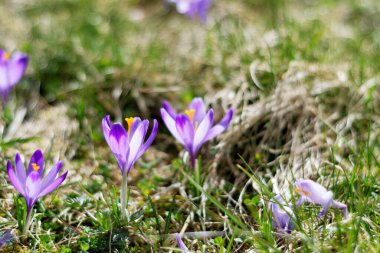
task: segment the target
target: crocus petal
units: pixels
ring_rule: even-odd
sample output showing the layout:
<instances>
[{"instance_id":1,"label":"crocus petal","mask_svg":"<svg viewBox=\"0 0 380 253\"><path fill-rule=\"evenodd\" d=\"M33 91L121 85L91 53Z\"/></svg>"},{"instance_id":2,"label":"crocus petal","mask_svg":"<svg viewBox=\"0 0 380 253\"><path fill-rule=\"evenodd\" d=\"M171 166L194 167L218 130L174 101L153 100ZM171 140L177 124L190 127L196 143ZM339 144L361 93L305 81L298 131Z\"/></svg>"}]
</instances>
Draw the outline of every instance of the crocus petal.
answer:
<instances>
[{"instance_id":1,"label":"crocus petal","mask_svg":"<svg viewBox=\"0 0 380 253\"><path fill-rule=\"evenodd\" d=\"M272 222L273 228L280 231L286 231L284 232L290 233L292 229L294 229L296 226L292 219L293 218L294 219L295 217L292 208L286 205L281 195L276 195L275 198L282 206L278 205L273 199L270 203L273 217ZM292 218L289 216L291 214Z\"/></svg>"},{"instance_id":2,"label":"crocus petal","mask_svg":"<svg viewBox=\"0 0 380 253\"><path fill-rule=\"evenodd\" d=\"M184 0L181 0L177 1L177 11L180 13L184 14L188 12L189 12L191 5L190 1Z\"/></svg>"},{"instance_id":3,"label":"crocus petal","mask_svg":"<svg viewBox=\"0 0 380 253\"><path fill-rule=\"evenodd\" d=\"M26 180L26 172L25 167L22 161L19 153L17 153L15 157L15 166L16 174L21 184L24 185Z\"/></svg>"},{"instance_id":4,"label":"crocus petal","mask_svg":"<svg viewBox=\"0 0 380 253\"><path fill-rule=\"evenodd\" d=\"M149 122L146 120L144 120L139 126L136 130L131 140L130 145L130 150L128 160L128 167L127 174L133 165L137 158L137 155L143 143Z\"/></svg>"},{"instance_id":5,"label":"crocus petal","mask_svg":"<svg viewBox=\"0 0 380 253\"><path fill-rule=\"evenodd\" d=\"M142 121L141 120L139 117L135 117L132 125L130 130L129 137L131 139L139 125L140 125Z\"/></svg>"},{"instance_id":6,"label":"crocus petal","mask_svg":"<svg viewBox=\"0 0 380 253\"><path fill-rule=\"evenodd\" d=\"M203 2L202 0L200 4L199 2L199 8L198 6L199 12L199 16L201 20L201 21L205 23L207 20L207 15L209 11L210 5L211 7L211 2L213 1L209 0L203 0Z\"/></svg>"},{"instance_id":7,"label":"crocus petal","mask_svg":"<svg viewBox=\"0 0 380 253\"><path fill-rule=\"evenodd\" d=\"M193 152L193 148L194 134L194 128L188 117L182 114L179 114L176 118L176 128L179 135L182 136L183 142L184 140L184 145L188 152Z\"/></svg>"},{"instance_id":8,"label":"crocus petal","mask_svg":"<svg viewBox=\"0 0 380 253\"><path fill-rule=\"evenodd\" d=\"M6 230L0 237L0 247L4 246L5 245L10 241L13 239L13 234L12 236L11 230Z\"/></svg>"},{"instance_id":9,"label":"crocus petal","mask_svg":"<svg viewBox=\"0 0 380 253\"><path fill-rule=\"evenodd\" d=\"M37 201L37 197L40 192L42 189L42 180L37 171L33 171L27 176L25 186L25 192L28 198L32 199L33 201L31 202L33 202Z\"/></svg>"},{"instance_id":10,"label":"crocus petal","mask_svg":"<svg viewBox=\"0 0 380 253\"><path fill-rule=\"evenodd\" d=\"M226 115L223 118L218 124L211 128L206 137L204 140L204 142L205 142L215 137L224 131L229 125L233 115L233 110L234 109L230 108Z\"/></svg>"},{"instance_id":11,"label":"crocus petal","mask_svg":"<svg viewBox=\"0 0 380 253\"><path fill-rule=\"evenodd\" d=\"M24 74L28 64L28 59L27 55L20 53L14 53L11 58L9 62L9 67L8 72L10 85L13 86L19 82Z\"/></svg>"},{"instance_id":12,"label":"crocus petal","mask_svg":"<svg viewBox=\"0 0 380 253\"><path fill-rule=\"evenodd\" d=\"M54 165L54 166L45 177L43 180L42 185L42 189L46 188L49 185L53 182L59 172L62 167L62 161L59 161L58 163Z\"/></svg>"},{"instance_id":13,"label":"crocus petal","mask_svg":"<svg viewBox=\"0 0 380 253\"><path fill-rule=\"evenodd\" d=\"M206 114L206 107L202 99L200 98L194 98L188 108L189 109L193 109L194 111L194 122L198 122L198 123L202 122Z\"/></svg>"},{"instance_id":14,"label":"crocus petal","mask_svg":"<svg viewBox=\"0 0 380 253\"><path fill-rule=\"evenodd\" d=\"M299 194L307 199L307 201L324 206L328 206L331 205L333 196L332 192L328 191L321 185L311 180L307 180L299 179L301 180L297 180L294 186L296 190Z\"/></svg>"},{"instance_id":15,"label":"crocus petal","mask_svg":"<svg viewBox=\"0 0 380 253\"><path fill-rule=\"evenodd\" d=\"M109 146L109 135L111 127L110 116L108 115L103 118L102 123L103 134L106 140Z\"/></svg>"},{"instance_id":16,"label":"crocus petal","mask_svg":"<svg viewBox=\"0 0 380 253\"><path fill-rule=\"evenodd\" d=\"M174 120L177 115L176 111L174 109L169 102L165 100L164 102L163 100L162 108L164 108L170 116L171 116Z\"/></svg>"},{"instance_id":17,"label":"crocus petal","mask_svg":"<svg viewBox=\"0 0 380 253\"><path fill-rule=\"evenodd\" d=\"M16 189L19 193L25 197L26 195L23 186L17 177L14 172L10 161L8 161L7 164L7 170L9 178L9 179L12 184Z\"/></svg>"},{"instance_id":18,"label":"crocus petal","mask_svg":"<svg viewBox=\"0 0 380 253\"><path fill-rule=\"evenodd\" d=\"M32 172L34 171L33 166L33 164L36 164L39 168L38 173L41 178L43 176L44 164L44 159L42 151L38 149L38 150L35 151L30 160L30 162L28 168L27 176Z\"/></svg>"},{"instance_id":19,"label":"crocus petal","mask_svg":"<svg viewBox=\"0 0 380 253\"><path fill-rule=\"evenodd\" d=\"M206 116L203 120L199 125L195 133L194 142L194 146L193 146L195 154L196 153L197 153L200 147L204 142L204 140L211 127L213 123L214 117L214 113L212 109L210 109Z\"/></svg>"},{"instance_id":20,"label":"crocus petal","mask_svg":"<svg viewBox=\"0 0 380 253\"><path fill-rule=\"evenodd\" d=\"M178 132L176 126L175 118L174 120L167 111L163 108L161 108L161 115L164 122L168 129L175 138L183 145L185 145L184 141L182 137Z\"/></svg>"},{"instance_id":21,"label":"crocus petal","mask_svg":"<svg viewBox=\"0 0 380 253\"><path fill-rule=\"evenodd\" d=\"M66 172L63 174L54 181L40 192L37 197L37 199L42 197L48 194L54 190L59 186L60 186L65 179L67 175L68 172Z\"/></svg>"},{"instance_id":22,"label":"crocus petal","mask_svg":"<svg viewBox=\"0 0 380 253\"><path fill-rule=\"evenodd\" d=\"M0 91L6 91L10 89L11 87L9 83L8 72L8 62L4 62L0 61Z\"/></svg>"},{"instance_id":23,"label":"crocus petal","mask_svg":"<svg viewBox=\"0 0 380 253\"><path fill-rule=\"evenodd\" d=\"M158 128L158 123L156 119L154 119L153 122L153 127L150 135L146 142L143 145L140 149L136 159L140 158L146 151L151 145L153 142L157 134Z\"/></svg>"},{"instance_id":24,"label":"crocus petal","mask_svg":"<svg viewBox=\"0 0 380 253\"><path fill-rule=\"evenodd\" d=\"M124 167L126 166L127 162L128 153L129 151L128 136L126 131L122 125L118 123L114 123L116 124L113 124L110 131L109 140L110 141L109 145L116 158L118 161L121 170L124 171Z\"/></svg>"},{"instance_id":25,"label":"crocus petal","mask_svg":"<svg viewBox=\"0 0 380 253\"><path fill-rule=\"evenodd\" d=\"M343 217L346 218L349 216L347 205L346 205L342 203L337 201L333 201L332 207L333 206L335 208L341 209L343 213Z\"/></svg>"},{"instance_id":26,"label":"crocus petal","mask_svg":"<svg viewBox=\"0 0 380 253\"><path fill-rule=\"evenodd\" d=\"M178 233L176 233L175 236L177 241L178 247L186 251L181 251L181 253L185 253L189 252L189 250L182 240Z\"/></svg>"}]
</instances>

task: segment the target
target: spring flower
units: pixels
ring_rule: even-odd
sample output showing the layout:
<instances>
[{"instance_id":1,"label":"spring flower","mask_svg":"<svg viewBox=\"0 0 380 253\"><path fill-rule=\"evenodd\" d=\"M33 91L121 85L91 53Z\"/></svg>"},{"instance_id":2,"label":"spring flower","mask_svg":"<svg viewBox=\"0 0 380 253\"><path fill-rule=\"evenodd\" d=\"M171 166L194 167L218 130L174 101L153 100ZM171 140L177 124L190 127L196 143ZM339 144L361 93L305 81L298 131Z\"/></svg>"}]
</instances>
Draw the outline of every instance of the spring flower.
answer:
<instances>
[{"instance_id":1,"label":"spring flower","mask_svg":"<svg viewBox=\"0 0 380 253\"><path fill-rule=\"evenodd\" d=\"M12 236L11 230L6 230L0 237L0 247L2 247L7 244L7 243L13 239L13 234Z\"/></svg>"},{"instance_id":2,"label":"spring flower","mask_svg":"<svg viewBox=\"0 0 380 253\"><path fill-rule=\"evenodd\" d=\"M15 188L25 199L27 208L27 217L24 226L24 236L27 232L30 224L31 215L34 204L36 203L38 199L48 194L60 186L67 176L67 172L66 172L56 179L57 176L62 166L62 162L60 161L51 169L47 175L43 178L44 170L44 158L41 150L36 150L31 158L27 171L25 171L25 167L18 152L15 157L15 170L13 170L11 162L8 160L7 166L7 170L10 181Z\"/></svg>"},{"instance_id":3,"label":"spring flower","mask_svg":"<svg viewBox=\"0 0 380 253\"><path fill-rule=\"evenodd\" d=\"M177 232L175 235L177 242L177 243L180 249L181 247L181 249L185 251L181 251L181 253L185 253L189 252L189 250L184 243L181 238L179 234Z\"/></svg>"},{"instance_id":4,"label":"spring flower","mask_svg":"<svg viewBox=\"0 0 380 253\"><path fill-rule=\"evenodd\" d=\"M277 230L277 231L289 233L293 230L296 226L294 222L295 217L292 208L286 205L281 195L276 195L275 198L277 201L277 203L273 200L270 201L270 206L272 213L273 218L272 221L273 228ZM282 204L281 205L281 206L277 204L278 203ZM291 214L292 218L289 216Z\"/></svg>"},{"instance_id":5,"label":"spring flower","mask_svg":"<svg viewBox=\"0 0 380 253\"><path fill-rule=\"evenodd\" d=\"M206 22L209 9L211 5L212 0L168 0L169 3L173 3L176 4L176 8L179 13L187 16L190 18L199 17L202 22Z\"/></svg>"},{"instance_id":6,"label":"spring flower","mask_svg":"<svg viewBox=\"0 0 380 253\"><path fill-rule=\"evenodd\" d=\"M108 114L102 121L103 134L106 140L117 161L123 176L121 195L122 214L126 217L126 213L125 206L126 208L127 181L127 177L130 170L133 166L137 159L141 157L151 145L155 138L158 130L158 124L156 120L153 120L153 128L150 135L146 141L144 142L149 126L149 120L142 120L137 117L133 118L133 117L125 119L128 125L128 131L119 123L112 124L110 121L110 117Z\"/></svg>"},{"instance_id":7,"label":"spring flower","mask_svg":"<svg viewBox=\"0 0 380 253\"><path fill-rule=\"evenodd\" d=\"M12 88L20 81L23 76L28 64L28 58L25 54L17 52L12 55L4 50L0 49L0 95L2 98L4 106L8 99L9 93Z\"/></svg>"},{"instance_id":8,"label":"spring flower","mask_svg":"<svg viewBox=\"0 0 380 253\"><path fill-rule=\"evenodd\" d=\"M197 155L201 147L204 143L220 134L228 127L233 115L233 110L231 107L227 113L219 123L213 126L214 120L214 113L213 108L206 112L206 108L202 99L200 98L194 98L187 110L183 113L177 114L170 104L166 101L164 101L161 110L162 119L173 136L182 144L189 154L191 165L194 168Z\"/></svg>"},{"instance_id":9,"label":"spring flower","mask_svg":"<svg viewBox=\"0 0 380 253\"><path fill-rule=\"evenodd\" d=\"M333 200L333 194L331 191L327 191L323 186L313 181L308 179L304 180L305 179L300 179L295 182L294 186L294 190L300 195L300 198L295 205L299 206L305 202L310 202L316 204L321 205L323 208L319 214L322 217L326 215L327 211L331 206L343 210L343 217L346 218L348 217L348 210L346 205L337 201Z\"/></svg>"}]
</instances>

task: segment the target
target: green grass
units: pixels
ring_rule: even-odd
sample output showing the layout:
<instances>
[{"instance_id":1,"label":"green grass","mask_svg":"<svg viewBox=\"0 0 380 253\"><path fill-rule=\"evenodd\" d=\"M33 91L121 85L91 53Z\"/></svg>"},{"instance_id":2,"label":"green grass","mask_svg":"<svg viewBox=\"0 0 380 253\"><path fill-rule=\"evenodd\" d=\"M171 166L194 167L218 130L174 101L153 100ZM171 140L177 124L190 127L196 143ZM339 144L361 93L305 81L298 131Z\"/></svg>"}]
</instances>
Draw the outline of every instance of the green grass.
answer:
<instances>
[{"instance_id":1,"label":"green grass","mask_svg":"<svg viewBox=\"0 0 380 253\"><path fill-rule=\"evenodd\" d=\"M258 0L214 1L208 24L195 22L163 7L161 1L37 0L15 3L8 1L0 3L1 8L7 10L1 18L0 48L25 50L31 57L27 75L12 93L11 100L0 121L0 131L6 130L0 140L0 230L12 229L16 238L1 250L8 252L167 252L178 246L171 235L182 230L189 233L184 242L191 250L201 252L244 252L250 249L259 252L378 252L380 231L380 173L380 88L379 84L380 54L379 3L375 0L366 1L366 5L357 0L344 1ZM289 83L288 95L302 86L307 90L306 106L286 113L279 107L259 117L255 124L243 133L242 138L230 143L223 142L225 136L202 148L202 169L198 176L182 162L183 153L160 119L159 107L165 98L180 111L197 95L216 105L233 105L236 112L233 129L249 124L249 117L240 116L250 107L275 97L276 105L281 104L281 86ZM48 156L48 167L59 158L64 160L64 168L70 173L62 188L37 203L29 239L22 239L17 231L22 227L23 203L7 179L5 163L18 151L28 158L34 145L40 145ZM131 218L129 223L122 219L118 203L121 173L102 136L101 121L106 114L120 121L125 115L159 119L159 133L152 147L131 171L129 207ZM334 198L348 205L351 218L343 220L339 210L330 209L326 218L318 218L319 207L307 203L295 211L297 228L291 235L283 236L273 231L268 203L278 185L295 202L297 197L290 186L302 174L322 184L334 193ZM28 131L7 137L7 132L21 110L26 110L20 126L40 117L52 119L58 126L63 115L48 116L46 110L65 105L68 121L77 123L77 129L53 140L42 134L32 137ZM313 143L295 156L288 147L296 137L300 130L302 143ZM36 128L57 128L49 120L33 123ZM316 153L318 162L311 174L307 163ZM259 85L252 80L250 70L252 62L256 67ZM223 140L221 162L214 168L221 150L216 144ZM275 174L285 168L290 172L283 176ZM344 77L337 87L332 87L339 76ZM304 121L305 126L295 129L299 121ZM311 124L318 130L309 134ZM289 106L298 104L299 100L289 102ZM328 89L319 90L326 82ZM302 75L307 77L293 80Z\"/></svg>"}]
</instances>

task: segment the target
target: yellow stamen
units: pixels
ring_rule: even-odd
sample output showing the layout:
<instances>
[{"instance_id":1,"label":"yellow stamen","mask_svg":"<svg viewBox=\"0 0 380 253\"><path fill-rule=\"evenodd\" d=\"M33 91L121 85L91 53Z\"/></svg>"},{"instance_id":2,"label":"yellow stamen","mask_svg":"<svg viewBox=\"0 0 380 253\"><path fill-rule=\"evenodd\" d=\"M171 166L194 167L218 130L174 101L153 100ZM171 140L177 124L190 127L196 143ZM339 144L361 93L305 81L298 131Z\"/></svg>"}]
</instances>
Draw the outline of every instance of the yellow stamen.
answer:
<instances>
[{"instance_id":1,"label":"yellow stamen","mask_svg":"<svg viewBox=\"0 0 380 253\"><path fill-rule=\"evenodd\" d=\"M295 192L301 193L302 195L306 196L310 196L311 194L311 193L306 191L299 186L298 185L296 189L295 187Z\"/></svg>"},{"instance_id":2,"label":"yellow stamen","mask_svg":"<svg viewBox=\"0 0 380 253\"><path fill-rule=\"evenodd\" d=\"M36 163L32 163L32 166L34 171L38 171L40 169L40 165L39 167Z\"/></svg>"},{"instance_id":3,"label":"yellow stamen","mask_svg":"<svg viewBox=\"0 0 380 253\"><path fill-rule=\"evenodd\" d=\"M3 60L9 60L11 56L11 54L7 52L3 53L3 58L2 56Z\"/></svg>"},{"instance_id":4,"label":"yellow stamen","mask_svg":"<svg viewBox=\"0 0 380 253\"><path fill-rule=\"evenodd\" d=\"M130 135L131 128L134 121L134 118L132 117L128 117L130 118L125 118L126 123L127 121L128 127L128 135Z\"/></svg>"},{"instance_id":5,"label":"yellow stamen","mask_svg":"<svg viewBox=\"0 0 380 253\"><path fill-rule=\"evenodd\" d=\"M193 123L195 111L195 109L191 109L189 110L185 110L185 114L188 115L189 118L191 123Z\"/></svg>"}]
</instances>

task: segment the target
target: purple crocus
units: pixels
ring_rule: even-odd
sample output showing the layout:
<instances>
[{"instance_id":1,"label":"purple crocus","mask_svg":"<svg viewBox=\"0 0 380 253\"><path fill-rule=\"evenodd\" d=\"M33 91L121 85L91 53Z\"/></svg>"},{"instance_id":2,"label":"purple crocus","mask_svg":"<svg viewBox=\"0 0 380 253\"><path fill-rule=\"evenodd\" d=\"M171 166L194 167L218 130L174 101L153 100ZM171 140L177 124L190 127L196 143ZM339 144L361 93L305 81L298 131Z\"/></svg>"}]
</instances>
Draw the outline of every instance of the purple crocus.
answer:
<instances>
[{"instance_id":1,"label":"purple crocus","mask_svg":"<svg viewBox=\"0 0 380 253\"><path fill-rule=\"evenodd\" d=\"M30 224L31 215L34 204L36 203L38 199L48 194L60 186L67 176L67 171L56 179L56 177L61 169L62 165L62 161L60 161L51 169L47 175L43 178L44 170L44 158L41 150L36 150L32 156L27 170L27 172L19 154L17 153L15 157L15 171L9 159L7 165L7 170L10 181L16 189L25 199L27 208L27 217L24 226L24 236L27 232Z\"/></svg>"},{"instance_id":2,"label":"purple crocus","mask_svg":"<svg viewBox=\"0 0 380 253\"><path fill-rule=\"evenodd\" d=\"M217 125L213 126L214 120L214 113L213 108L206 112L206 106L201 98L194 98L187 110L183 113L177 114L170 104L166 101L164 101L161 110L162 119L171 133L184 147L189 153L191 165L194 168L197 155L201 147L204 143L220 134L228 127L233 115L233 110L231 107L227 113Z\"/></svg>"},{"instance_id":3,"label":"purple crocus","mask_svg":"<svg viewBox=\"0 0 380 253\"><path fill-rule=\"evenodd\" d=\"M153 127L150 135L146 141L144 142L149 126L149 120L142 120L137 117L131 117L125 119L128 125L128 131L119 123L112 124L110 121L110 116L107 115L102 122L103 133L106 140L117 161L123 177L121 192L121 199L122 213L124 217L127 217L126 208L127 180L128 173L133 166L137 159L143 155L151 145L155 138L158 130L158 123L154 118L153 123Z\"/></svg>"},{"instance_id":4,"label":"purple crocus","mask_svg":"<svg viewBox=\"0 0 380 253\"><path fill-rule=\"evenodd\" d=\"M183 250L185 250L180 252L182 253L188 253L189 251L189 250L186 246L178 233L175 233L175 238L176 236L177 243L180 249L181 248Z\"/></svg>"},{"instance_id":5,"label":"purple crocus","mask_svg":"<svg viewBox=\"0 0 380 253\"><path fill-rule=\"evenodd\" d=\"M296 226L294 222L295 217L291 206L287 206L284 201L281 195L277 195L274 197L277 201L277 202L272 199L270 202L270 206L272 213L272 222L273 228L280 232L283 232L290 233Z\"/></svg>"},{"instance_id":6,"label":"purple crocus","mask_svg":"<svg viewBox=\"0 0 380 253\"><path fill-rule=\"evenodd\" d=\"M17 52L11 55L11 54L7 52L0 48L0 95L2 98L4 106L8 99L9 93L12 88L20 81L24 74L28 64L28 59L27 55L23 54L24 53Z\"/></svg>"},{"instance_id":7,"label":"purple crocus","mask_svg":"<svg viewBox=\"0 0 380 253\"><path fill-rule=\"evenodd\" d=\"M322 217L326 215L327 211L331 206L342 210L344 218L348 218L348 210L346 205L337 201L333 200L333 194L331 191L327 191L323 186L309 179L298 179L294 184L294 190L300 195L300 199L297 201L296 206L299 206L305 202L310 202L316 204L321 205L323 208L319 214Z\"/></svg>"},{"instance_id":8,"label":"purple crocus","mask_svg":"<svg viewBox=\"0 0 380 253\"><path fill-rule=\"evenodd\" d=\"M11 230L6 230L0 237L0 247L2 247L10 242L13 238L13 236Z\"/></svg>"},{"instance_id":9,"label":"purple crocus","mask_svg":"<svg viewBox=\"0 0 380 253\"><path fill-rule=\"evenodd\" d=\"M199 17L202 22L206 22L209 9L211 5L212 0L168 0L169 4L171 2L175 4L176 4L176 8L178 12L187 16L191 18Z\"/></svg>"}]
</instances>

